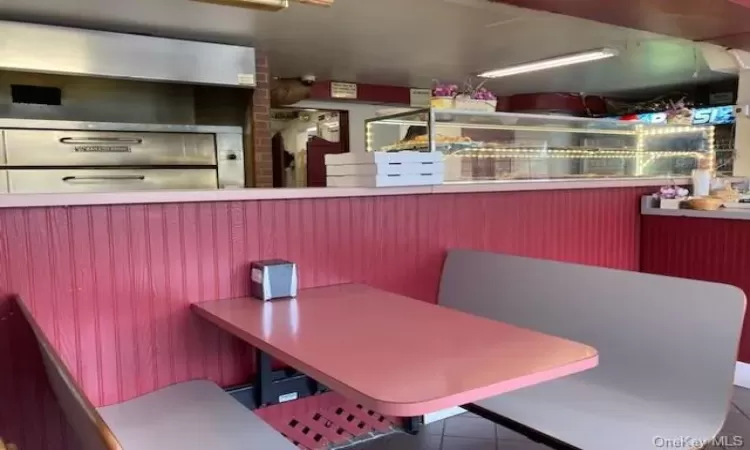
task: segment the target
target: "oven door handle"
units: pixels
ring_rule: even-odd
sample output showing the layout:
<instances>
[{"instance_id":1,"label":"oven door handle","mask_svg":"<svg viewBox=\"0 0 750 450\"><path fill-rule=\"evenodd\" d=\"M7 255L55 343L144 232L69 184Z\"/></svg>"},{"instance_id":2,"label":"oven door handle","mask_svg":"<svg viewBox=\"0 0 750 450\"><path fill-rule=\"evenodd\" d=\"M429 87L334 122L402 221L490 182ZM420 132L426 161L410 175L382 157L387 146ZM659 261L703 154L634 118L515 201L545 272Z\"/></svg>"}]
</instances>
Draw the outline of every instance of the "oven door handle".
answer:
<instances>
[{"instance_id":1,"label":"oven door handle","mask_svg":"<svg viewBox=\"0 0 750 450\"><path fill-rule=\"evenodd\" d=\"M98 176L67 176L62 178L62 182L70 183L87 184L103 182L114 182L145 181L145 176L141 175L100 175Z\"/></svg>"},{"instance_id":2,"label":"oven door handle","mask_svg":"<svg viewBox=\"0 0 750 450\"><path fill-rule=\"evenodd\" d=\"M139 145L143 143L143 139L138 138L118 137L82 137L78 138L72 137L64 137L59 139L60 143L69 145L114 144L126 144Z\"/></svg>"}]
</instances>

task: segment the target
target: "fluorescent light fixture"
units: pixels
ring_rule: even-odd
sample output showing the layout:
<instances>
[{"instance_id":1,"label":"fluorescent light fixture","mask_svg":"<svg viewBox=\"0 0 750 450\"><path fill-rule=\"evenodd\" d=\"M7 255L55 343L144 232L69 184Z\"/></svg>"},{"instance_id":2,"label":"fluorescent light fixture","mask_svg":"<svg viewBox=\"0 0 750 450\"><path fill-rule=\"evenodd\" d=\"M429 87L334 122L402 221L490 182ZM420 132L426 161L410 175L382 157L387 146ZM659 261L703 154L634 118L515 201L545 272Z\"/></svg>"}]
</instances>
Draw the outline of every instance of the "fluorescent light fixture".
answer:
<instances>
[{"instance_id":1,"label":"fluorescent light fixture","mask_svg":"<svg viewBox=\"0 0 750 450\"><path fill-rule=\"evenodd\" d=\"M229 6L241 7L243 8L270 11L279 11L288 8L289 4L288 0L193 0L196 1L206 3L211 3Z\"/></svg>"},{"instance_id":2,"label":"fluorescent light fixture","mask_svg":"<svg viewBox=\"0 0 750 450\"><path fill-rule=\"evenodd\" d=\"M279 11L288 8L289 4L289 0L194 0L194 1L240 7L251 9L270 11ZM331 6L335 0L294 0L299 3L320 6Z\"/></svg>"},{"instance_id":3,"label":"fluorescent light fixture","mask_svg":"<svg viewBox=\"0 0 750 450\"><path fill-rule=\"evenodd\" d=\"M614 49L606 48L595 50L560 56L551 58L488 71L481 73L477 76L484 78L497 78L510 76L560 67L594 61L610 58L618 55L618 51Z\"/></svg>"}]
</instances>

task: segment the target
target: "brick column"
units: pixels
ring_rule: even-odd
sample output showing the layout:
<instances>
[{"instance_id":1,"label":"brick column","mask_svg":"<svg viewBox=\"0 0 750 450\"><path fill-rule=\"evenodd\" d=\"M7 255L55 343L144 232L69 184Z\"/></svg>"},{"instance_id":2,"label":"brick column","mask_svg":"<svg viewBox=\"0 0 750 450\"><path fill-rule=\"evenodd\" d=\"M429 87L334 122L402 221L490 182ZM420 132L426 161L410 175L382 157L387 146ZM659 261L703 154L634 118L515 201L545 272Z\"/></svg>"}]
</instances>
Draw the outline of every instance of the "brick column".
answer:
<instances>
[{"instance_id":1,"label":"brick column","mask_svg":"<svg viewBox=\"0 0 750 450\"><path fill-rule=\"evenodd\" d=\"M251 103L248 116L252 133L252 139L246 139L246 149L251 150L246 155L245 164L247 177L246 178L246 187L272 187L273 183L271 146L270 113L269 65L267 55L261 52L256 52L256 87L253 92L250 101Z\"/></svg>"}]
</instances>

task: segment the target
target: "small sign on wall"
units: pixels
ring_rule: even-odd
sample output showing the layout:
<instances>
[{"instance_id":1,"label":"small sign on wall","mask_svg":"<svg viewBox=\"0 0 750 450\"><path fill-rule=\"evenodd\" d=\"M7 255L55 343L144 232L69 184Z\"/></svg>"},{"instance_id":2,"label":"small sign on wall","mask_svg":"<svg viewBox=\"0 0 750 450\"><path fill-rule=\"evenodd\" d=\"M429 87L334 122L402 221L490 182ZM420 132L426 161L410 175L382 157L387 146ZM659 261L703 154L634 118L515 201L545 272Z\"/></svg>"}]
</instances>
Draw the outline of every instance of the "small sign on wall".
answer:
<instances>
[{"instance_id":1,"label":"small sign on wall","mask_svg":"<svg viewBox=\"0 0 750 450\"><path fill-rule=\"evenodd\" d=\"M710 93L709 97L709 101L711 105L729 105L734 103L734 92L713 92L715 93Z\"/></svg>"},{"instance_id":2,"label":"small sign on wall","mask_svg":"<svg viewBox=\"0 0 750 450\"><path fill-rule=\"evenodd\" d=\"M339 99L358 99L358 93L357 84L353 83L333 82L331 84L331 97Z\"/></svg>"},{"instance_id":3,"label":"small sign on wall","mask_svg":"<svg viewBox=\"0 0 750 450\"><path fill-rule=\"evenodd\" d=\"M410 105L414 107L429 107L431 100L431 89L411 88L410 91Z\"/></svg>"},{"instance_id":4,"label":"small sign on wall","mask_svg":"<svg viewBox=\"0 0 750 450\"><path fill-rule=\"evenodd\" d=\"M238 74L238 83L239 85L248 86L254 86L256 85L256 81L255 74L244 74L240 73L242 74Z\"/></svg>"}]
</instances>

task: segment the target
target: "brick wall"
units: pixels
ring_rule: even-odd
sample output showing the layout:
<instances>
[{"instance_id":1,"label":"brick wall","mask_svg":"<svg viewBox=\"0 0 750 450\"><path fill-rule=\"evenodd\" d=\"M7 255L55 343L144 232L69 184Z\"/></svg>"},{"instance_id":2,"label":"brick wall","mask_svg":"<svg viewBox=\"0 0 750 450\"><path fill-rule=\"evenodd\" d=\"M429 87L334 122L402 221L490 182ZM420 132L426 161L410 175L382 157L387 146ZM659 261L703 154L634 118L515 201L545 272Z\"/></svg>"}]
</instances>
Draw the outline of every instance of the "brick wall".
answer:
<instances>
[{"instance_id":1,"label":"brick wall","mask_svg":"<svg viewBox=\"0 0 750 450\"><path fill-rule=\"evenodd\" d=\"M269 71L268 56L260 52L256 52L256 85L251 100L249 119L251 124L252 135L248 137L245 147L251 149L249 158L245 158L246 174L253 174L247 177L246 183L248 187L272 187L273 178L272 173L271 137L270 124L270 106Z\"/></svg>"}]
</instances>

